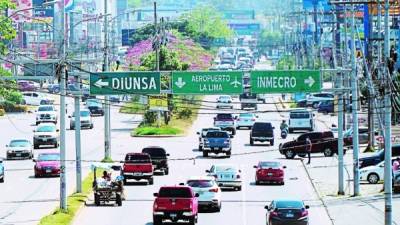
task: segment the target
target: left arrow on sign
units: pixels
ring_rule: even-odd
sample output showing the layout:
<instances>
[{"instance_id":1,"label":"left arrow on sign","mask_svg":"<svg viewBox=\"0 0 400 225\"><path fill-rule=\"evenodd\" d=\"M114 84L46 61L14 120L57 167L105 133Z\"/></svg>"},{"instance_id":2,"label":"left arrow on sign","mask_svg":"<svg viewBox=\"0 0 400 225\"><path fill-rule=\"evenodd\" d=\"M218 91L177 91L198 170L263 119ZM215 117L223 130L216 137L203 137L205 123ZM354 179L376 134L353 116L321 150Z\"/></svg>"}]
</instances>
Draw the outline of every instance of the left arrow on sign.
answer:
<instances>
[{"instance_id":1,"label":"left arrow on sign","mask_svg":"<svg viewBox=\"0 0 400 225\"><path fill-rule=\"evenodd\" d=\"M105 82L101 79L100 79L94 83L94 86L101 88L104 87L109 86L109 82Z\"/></svg>"}]
</instances>

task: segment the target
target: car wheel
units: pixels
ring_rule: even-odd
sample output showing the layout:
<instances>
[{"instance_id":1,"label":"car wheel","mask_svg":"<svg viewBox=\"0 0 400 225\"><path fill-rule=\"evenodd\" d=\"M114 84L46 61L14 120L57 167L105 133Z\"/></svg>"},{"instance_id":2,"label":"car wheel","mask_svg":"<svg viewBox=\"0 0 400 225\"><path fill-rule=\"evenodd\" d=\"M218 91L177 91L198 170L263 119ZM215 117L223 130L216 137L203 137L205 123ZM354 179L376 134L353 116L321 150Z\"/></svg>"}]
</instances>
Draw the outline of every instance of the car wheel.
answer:
<instances>
[{"instance_id":1,"label":"car wheel","mask_svg":"<svg viewBox=\"0 0 400 225\"><path fill-rule=\"evenodd\" d=\"M125 177L123 180L123 184L126 185L127 185L127 179Z\"/></svg>"},{"instance_id":2,"label":"car wheel","mask_svg":"<svg viewBox=\"0 0 400 225\"><path fill-rule=\"evenodd\" d=\"M367 181L371 184L376 184L378 183L380 179L378 174L374 173L372 173L367 176Z\"/></svg>"},{"instance_id":3,"label":"car wheel","mask_svg":"<svg viewBox=\"0 0 400 225\"><path fill-rule=\"evenodd\" d=\"M3 176L0 180L0 183L4 183L4 174Z\"/></svg>"},{"instance_id":4,"label":"car wheel","mask_svg":"<svg viewBox=\"0 0 400 225\"><path fill-rule=\"evenodd\" d=\"M254 145L254 141L251 137L250 139L250 145L253 146Z\"/></svg>"},{"instance_id":5,"label":"car wheel","mask_svg":"<svg viewBox=\"0 0 400 225\"><path fill-rule=\"evenodd\" d=\"M162 219L158 217L153 216L153 225L162 225Z\"/></svg>"},{"instance_id":6,"label":"car wheel","mask_svg":"<svg viewBox=\"0 0 400 225\"><path fill-rule=\"evenodd\" d=\"M284 185L285 183L283 180L280 184L280 185Z\"/></svg>"},{"instance_id":7,"label":"car wheel","mask_svg":"<svg viewBox=\"0 0 400 225\"><path fill-rule=\"evenodd\" d=\"M236 130L235 127L232 131L232 135L236 135Z\"/></svg>"},{"instance_id":8,"label":"car wheel","mask_svg":"<svg viewBox=\"0 0 400 225\"><path fill-rule=\"evenodd\" d=\"M70 130L74 130L75 129L74 126L70 126Z\"/></svg>"},{"instance_id":9,"label":"car wheel","mask_svg":"<svg viewBox=\"0 0 400 225\"><path fill-rule=\"evenodd\" d=\"M333 152L330 148L326 148L324 151L324 155L325 157L329 157L333 156L334 153Z\"/></svg>"},{"instance_id":10,"label":"car wheel","mask_svg":"<svg viewBox=\"0 0 400 225\"><path fill-rule=\"evenodd\" d=\"M256 178L255 180L255 185L260 185L260 180L259 182Z\"/></svg>"},{"instance_id":11,"label":"car wheel","mask_svg":"<svg viewBox=\"0 0 400 225\"><path fill-rule=\"evenodd\" d=\"M35 149L39 149L39 145L36 145L35 143L34 148Z\"/></svg>"},{"instance_id":12,"label":"car wheel","mask_svg":"<svg viewBox=\"0 0 400 225\"><path fill-rule=\"evenodd\" d=\"M226 152L226 156L230 157L231 155L231 150L230 150Z\"/></svg>"},{"instance_id":13,"label":"car wheel","mask_svg":"<svg viewBox=\"0 0 400 225\"><path fill-rule=\"evenodd\" d=\"M152 178L151 177L148 181L149 186L150 185L153 185L154 183L154 179Z\"/></svg>"},{"instance_id":14,"label":"car wheel","mask_svg":"<svg viewBox=\"0 0 400 225\"><path fill-rule=\"evenodd\" d=\"M240 186L236 188L238 190L236 191L241 191L242 189L242 187Z\"/></svg>"},{"instance_id":15,"label":"car wheel","mask_svg":"<svg viewBox=\"0 0 400 225\"><path fill-rule=\"evenodd\" d=\"M274 146L274 140L271 140L270 143L271 146Z\"/></svg>"},{"instance_id":16,"label":"car wheel","mask_svg":"<svg viewBox=\"0 0 400 225\"><path fill-rule=\"evenodd\" d=\"M208 157L208 151L203 151L203 157Z\"/></svg>"},{"instance_id":17,"label":"car wheel","mask_svg":"<svg viewBox=\"0 0 400 225\"><path fill-rule=\"evenodd\" d=\"M58 146L57 142L54 146L54 148L57 148Z\"/></svg>"},{"instance_id":18,"label":"car wheel","mask_svg":"<svg viewBox=\"0 0 400 225\"><path fill-rule=\"evenodd\" d=\"M100 206L100 196L96 194L94 194L94 202L96 206Z\"/></svg>"},{"instance_id":19,"label":"car wheel","mask_svg":"<svg viewBox=\"0 0 400 225\"><path fill-rule=\"evenodd\" d=\"M36 123L36 127L37 126L41 123L37 121L36 121L35 125Z\"/></svg>"},{"instance_id":20,"label":"car wheel","mask_svg":"<svg viewBox=\"0 0 400 225\"><path fill-rule=\"evenodd\" d=\"M222 207L221 203L219 203L219 205L215 208L215 212L220 212Z\"/></svg>"},{"instance_id":21,"label":"car wheel","mask_svg":"<svg viewBox=\"0 0 400 225\"><path fill-rule=\"evenodd\" d=\"M195 225L196 223L196 219L194 215L193 217L189 219L189 225Z\"/></svg>"},{"instance_id":22,"label":"car wheel","mask_svg":"<svg viewBox=\"0 0 400 225\"><path fill-rule=\"evenodd\" d=\"M203 147L199 145L198 149L199 151L203 151Z\"/></svg>"},{"instance_id":23,"label":"car wheel","mask_svg":"<svg viewBox=\"0 0 400 225\"><path fill-rule=\"evenodd\" d=\"M292 133L293 133L293 129L289 128L289 132L288 130L289 134Z\"/></svg>"},{"instance_id":24,"label":"car wheel","mask_svg":"<svg viewBox=\"0 0 400 225\"><path fill-rule=\"evenodd\" d=\"M116 203L118 206L122 206L122 201L121 194L116 194Z\"/></svg>"},{"instance_id":25,"label":"car wheel","mask_svg":"<svg viewBox=\"0 0 400 225\"><path fill-rule=\"evenodd\" d=\"M285 153L285 157L288 159L292 159L296 156L295 155L294 151L289 149L290 150L286 150Z\"/></svg>"}]
</instances>

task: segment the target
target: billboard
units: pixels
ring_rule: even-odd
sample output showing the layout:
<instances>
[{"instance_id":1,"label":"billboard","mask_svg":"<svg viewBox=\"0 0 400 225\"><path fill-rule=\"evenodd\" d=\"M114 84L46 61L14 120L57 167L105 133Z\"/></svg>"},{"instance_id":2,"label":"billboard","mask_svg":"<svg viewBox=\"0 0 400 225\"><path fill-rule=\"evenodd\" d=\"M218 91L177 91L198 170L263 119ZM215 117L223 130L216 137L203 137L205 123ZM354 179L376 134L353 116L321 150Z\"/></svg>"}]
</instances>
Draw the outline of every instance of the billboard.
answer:
<instances>
[{"instance_id":1,"label":"billboard","mask_svg":"<svg viewBox=\"0 0 400 225\"><path fill-rule=\"evenodd\" d=\"M133 45L132 41L131 39L134 33L135 33L135 29L122 29L122 46L129 46Z\"/></svg>"},{"instance_id":2,"label":"billboard","mask_svg":"<svg viewBox=\"0 0 400 225\"><path fill-rule=\"evenodd\" d=\"M260 23L229 23L228 26L238 35L252 35L260 32L261 28L261 27Z\"/></svg>"},{"instance_id":3,"label":"billboard","mask_svg":"<svg viewBox=\"0 0 400 225\"><path fill-rule=\"evenodd\" d=\"M324 10L322 11L330 11L331 9L331 5L328 4L329 1L327 0L303 0L303 9L306 11L314 11L314 7L315 5L318 11L322 9Z\"/></svg>"},{"instance_id":4,"label":"billboard","mask_svg":"<svg viewBox=\"0 0 400 225\"><path fill-rule=\"evenodd\" d=\"M224 19L231 20L251 20L255 19L255 11L253 10L227 10L223 12Z\"/></svg>"},{"instance_id":5,"label":"billboard","mask_svg":"<svg viewBox=\"0 0 400 225\"><path fill-rule=\"evenodd\" d=\"M44 0L34 0L32 1L34 9L33 10L33 16L36 17L44 18L49 17L54 17L54 5L51 5L43 6L43 3L46 1Z\"/></svg>"}]
</instances>

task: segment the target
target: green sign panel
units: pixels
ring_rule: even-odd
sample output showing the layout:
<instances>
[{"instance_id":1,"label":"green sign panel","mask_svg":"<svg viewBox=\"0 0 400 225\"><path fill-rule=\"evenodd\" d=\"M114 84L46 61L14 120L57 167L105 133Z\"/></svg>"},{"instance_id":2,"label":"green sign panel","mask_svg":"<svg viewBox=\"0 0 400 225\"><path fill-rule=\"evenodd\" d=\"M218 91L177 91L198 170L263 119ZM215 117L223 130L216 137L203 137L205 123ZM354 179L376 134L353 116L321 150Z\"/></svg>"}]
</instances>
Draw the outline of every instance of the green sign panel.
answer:
<instances>
[{"instance_id":1,"label":"green sign panel","mask_svg":"<svg viewBox=\"0 0 400 225\"><path fill-rule=\"evenodd\" d=\"M251 71L251 92L256 94L267 93L283 93L306 92L319 92L321 89L321 78L320 71L303 70L277 71L272 70L270 71Z\"/></svg>"},{"instance_id":2,"label":"green sign panel","mask_svg":"<svg viewBox=\"0 0 400 225\"><path fill-rule=\"evenodd\" d=\"M174 94L228 94L241 94L243 91L243 86L242 82L243 74L242 72L230 71L206 71L188 72L172 72L172 90Z\"/></svg>"},{"instance_id":3,"label":"green sign panel","mask_svg":"<svg viewBox=\"0 0 400 225\"><path fill-rule=\"evenodd\" d=\"M90 74L90 95L103 95L144 94L160 94L160 72L103 72L101 73L96 73Z\"/></svg>"}]
</instances>

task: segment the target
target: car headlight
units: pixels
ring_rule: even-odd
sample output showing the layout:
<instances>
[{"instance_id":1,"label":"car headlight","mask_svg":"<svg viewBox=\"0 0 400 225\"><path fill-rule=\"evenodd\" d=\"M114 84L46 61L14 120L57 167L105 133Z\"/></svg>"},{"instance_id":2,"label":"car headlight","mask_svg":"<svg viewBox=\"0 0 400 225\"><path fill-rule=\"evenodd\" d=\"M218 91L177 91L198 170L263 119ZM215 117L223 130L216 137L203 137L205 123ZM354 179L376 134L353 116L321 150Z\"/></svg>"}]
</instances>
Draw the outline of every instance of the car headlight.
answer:
<instances>
[{"instance_id":1,"label":"car headlight","mask_svg":"<svg viewBox=\"0 0 400 225\"><path fill-rule=\"evenodd\" d=\"M360 174L363 174L367 172L368 171L362 170L360 170Z\"/></svg>"},{"instance_id":2,"label":"car headlight","mask_svg":"<svg viewBox=\"0 0 400 225\"><path fill-rule=\"evenodd\" d=\"M12 151L11 150L7 150L7 153L12 153Z\"/></svg>"}]
</instances>

